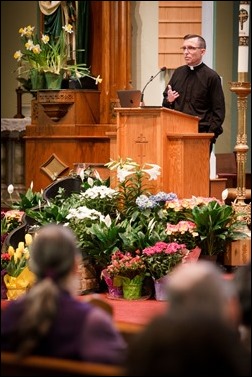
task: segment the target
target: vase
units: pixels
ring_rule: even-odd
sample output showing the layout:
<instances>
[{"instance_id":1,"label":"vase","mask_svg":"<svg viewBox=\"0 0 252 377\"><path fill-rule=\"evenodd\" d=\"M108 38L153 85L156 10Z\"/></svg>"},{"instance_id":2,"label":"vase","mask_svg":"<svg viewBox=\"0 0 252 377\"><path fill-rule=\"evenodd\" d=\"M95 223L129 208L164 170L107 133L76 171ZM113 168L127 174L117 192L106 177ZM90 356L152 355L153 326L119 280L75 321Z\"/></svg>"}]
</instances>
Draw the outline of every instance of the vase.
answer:
<instances>
[{"instance_id":1,"label":"vase","mask_svg":"<svg viewBox=\"0 0 252 377\"><path fill-rule=\"evenodd\" d=\"M27 292L35 282L35 275L29 270L27 265L17 277L11 276L9 274L5 274L3 278L5 285L7 289L6 295L8 300L15 300L19 297Z\"/></svg>"},{"instance_id":2,"label":"vase","mask_svg":"<svg viewBox=\"0 0 252 377\"><path fill-rule=\"evenodd\" d=\"M122 287L117 287L112 285L108 285L108 293L109 297L114 298L122 298L123 296L123 291Z\"/></svg>"},{"instance_id":3,"label":"vase","mask_svg":"<svg viewBox=\"0 0 252 377\"><path fill-rule=\"evenodd\" d=\"M30 75L32 90L37 90L44 89L46 88L46 84L44 72L40 72L37 70L34 69L30 71Z\"/></svg>"},{"instance_id":4,"label":"vase","mask_svg":"<svg viewBox=\"0 0 252 377\"><path fill-rule=\"evenodd\" d=\"M57 74L53 72L45 72L46 88L52 90L57 90L61 89L61 85L63 78L63 74Z\"/></svg>"},{"instance_id":5,"label":"vase","mask_svg":"<svg viewBox=\"0 0 252 377\"><path fill-rule=\"evenodd\" d=\"M128 282L124 281L122 286L123 294L123 298L129 300L135 300L141 298L142 294L142 290L143 282L135 283L131 281Z\"/></svg>"},{"instance_id":6,"label":"vase","mask_svg":"<svg viewBox=\"0 0 252 377\"><path fill-rule=\"evenodd\" d=\"M21 289L13 288L9 288L7 291L7 299L10 300L15 300L22 296L23 295L27 292L27 288L19 288Z\"/></svg>"},{"instance_id":7,"label":"vase","mask_svg":"<svg viewBox=\"0 0 252 377\"><path fill-rule=\"evenodd\" d=\"M154 279L155 298L158 301L163 301L167 300L166 286L167 282L167 276L164 276L158 279Z\"/></svg>"},{"instance_id":8,"label":"vase","mask_svg":"<svg viewBox=\"0 0 252 377\"><path fill-rule=\"evenodd\" d=\"M123 293L122 286L115 286L113 282L113 278L111 277L110 276L107 270L108 269L103 269L101 273L101 279L102 277L105 281L107 286L108 294L111 298L121 298L123 297Z\"/></svg>"}]
</instances>

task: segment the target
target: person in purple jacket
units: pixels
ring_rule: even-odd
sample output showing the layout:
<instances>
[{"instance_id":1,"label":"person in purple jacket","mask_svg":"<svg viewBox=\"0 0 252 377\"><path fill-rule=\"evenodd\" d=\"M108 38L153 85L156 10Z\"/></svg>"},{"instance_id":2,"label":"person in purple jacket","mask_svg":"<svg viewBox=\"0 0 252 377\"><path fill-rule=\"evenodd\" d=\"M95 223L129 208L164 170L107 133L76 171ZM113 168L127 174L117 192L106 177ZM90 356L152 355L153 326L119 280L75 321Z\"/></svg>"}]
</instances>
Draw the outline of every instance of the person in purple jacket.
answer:
<instances>
[{"instance_id":1,"label":"person in purple jacket","mask_svg":"<svg viewBox=\"0 0 252 377\"><path fill-rule=\"evenodd\" d=\"M112 315L86 301L81 301L75 297L79 284L78 266L81 260L81 254L77 247L77 241L73 232L62 225L50 224L41 227L31 246L30 257L30 268L36 276L37 280L33 287L24 295L15 301L11 301L2 312L1 321L1 350L15 352L20 357L33 354L55 357L81 360L119 365L124 362L127 350L126 342L114 326Z\"/></svg>"}]
</instances>

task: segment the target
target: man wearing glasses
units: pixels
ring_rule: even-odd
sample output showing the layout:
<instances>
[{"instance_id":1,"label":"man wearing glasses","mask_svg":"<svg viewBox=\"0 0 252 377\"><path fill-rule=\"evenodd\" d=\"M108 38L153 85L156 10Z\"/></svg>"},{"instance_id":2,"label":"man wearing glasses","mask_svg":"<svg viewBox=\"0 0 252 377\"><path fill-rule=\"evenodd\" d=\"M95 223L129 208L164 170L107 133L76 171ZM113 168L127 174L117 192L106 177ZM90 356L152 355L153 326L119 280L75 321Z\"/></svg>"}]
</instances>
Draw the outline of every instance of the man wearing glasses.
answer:
<instances>
[{"instance_id":1,"label":"man wearing glasses","mask_svg":"<svg viewBox=\"0 0 252 377\"><path fill-rule=\"evenodd\" d=\"M210 152L218 136L224 132L222 126L225 116L225 100L220 76L213 70L203 63L202 59L206 51L206 42L201 36L194 34L189 34L184 37L184 42L181 48L183 52L186 64L177 68L174 72L163 94L163 101L162 106L196 116L200 117L199 126L199 132L210 133L215 133L211 141Z\"/></svg>"}]
</instances>

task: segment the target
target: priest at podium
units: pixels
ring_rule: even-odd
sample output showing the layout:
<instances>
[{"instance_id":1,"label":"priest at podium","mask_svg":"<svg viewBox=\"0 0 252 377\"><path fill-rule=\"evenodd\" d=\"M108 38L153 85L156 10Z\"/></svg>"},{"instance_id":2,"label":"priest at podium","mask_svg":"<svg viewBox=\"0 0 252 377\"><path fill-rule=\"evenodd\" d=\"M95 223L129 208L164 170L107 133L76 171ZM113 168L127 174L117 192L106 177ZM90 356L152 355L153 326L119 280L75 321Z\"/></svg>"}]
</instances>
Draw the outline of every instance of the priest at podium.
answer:
<instances>
[{"instance_id":1,"label":"priest at podium","mask_svg":"<svg viewBox=\"0 0 252 377\"><path fill-rule=\"evenodd\" d=\"M206 51L206 42L201 36L194 34L189 34L184 37L183 45L181 48L183 52L186 64L177 68L174 72L163 94L163 101L162 106L169 108L199 117L199 132L204 133L214 133L214 137L210 140L210 152L219 135L223 133L222 125L225 117L225 102L221 79L219 75L213 70L203 63L202 59Z\"/></svg>"}]
</instances>

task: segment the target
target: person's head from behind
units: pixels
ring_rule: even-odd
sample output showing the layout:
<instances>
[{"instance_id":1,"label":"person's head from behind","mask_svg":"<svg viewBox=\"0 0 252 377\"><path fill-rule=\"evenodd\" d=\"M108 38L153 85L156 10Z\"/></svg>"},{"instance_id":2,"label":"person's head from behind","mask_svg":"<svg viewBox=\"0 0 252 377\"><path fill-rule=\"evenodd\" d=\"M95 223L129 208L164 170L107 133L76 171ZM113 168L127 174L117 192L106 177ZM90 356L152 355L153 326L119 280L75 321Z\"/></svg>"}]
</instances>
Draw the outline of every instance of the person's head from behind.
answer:
<instances>
[{"instance_id":1,"label":"person's head from behind","mask_svg":"<svg viewBox=\"0 0 252 377\"><path fill-rule=\"evenodd\" d=\"M40 227L31 246L29 264L30 268L35 274L37 278L36 282L24 296L24 310L17 325L17 355L22 356L30 354L39 345L40 341L50 330L54 320L60 308L60 294L76 294L77 290L79 286L78 265L81 259L74 233L68 228L62 225L52 224Z\"/></svg>"},{"instance_id":2,"label":"person's head from behind","mask_svg":"<svg viewBox=\"0 0 252 377\"><path fill-rule=\"evenodd\" d=\"M188 313L188 316L180 317L165 315L155 318L141 333L136 336L130 344L126 369L127 367L128 376L184 376L188 375L199 376L212 376L225 375L232 376L249 375L249 359L248 355L244 353L238 338L237 333L224 322L215 317L213 318L200 314L196 314Z\"/></svg>"},{"instance_id":3,"label":"person's head from behind","mask_svg":"<svg viewBox=\"0 0 252 377\"><path fill-rule=\"evenodd\" d=\"M183 315L183 313L201 313L208 316L226 320L232 325L237 326L240 316L237 292L235 287L233 281L225 279L221 270L214 263L200 260L195 263L179 264L168 277L167 282L167 295L169 306L168 311L177 315Z\"/></svg>"},{"instance_id":4,"label":"person's head from behind","mask_svg":"<svg viewBox=\"0 0 252 377\"><path fill-rule=\"evenodd\" d=\"M199 35L195 34L189 34L185 36L184 35L183 45L181 48L183 52L185 61L186 61L186 64L191 66L195 66L201 63L203 57L206 51L206 43L204 38Z\"/></svg>"},{"instance_id":5,"label":"person's head from behind","mask_svg":"<svg viewBox=\"0 0 252 377\"><path fill-rule=\"evenodd\" d=\"M70 275L76 275L76 267L81 258L79 249L77 247L77 241L72 230L62 225L56 224L49 224L40 228L31 246L31 252L30 267L37 277L38 282L47 278L51 279L55 284L62 285L66 288Z\"/></svg>"}]
</instances>

